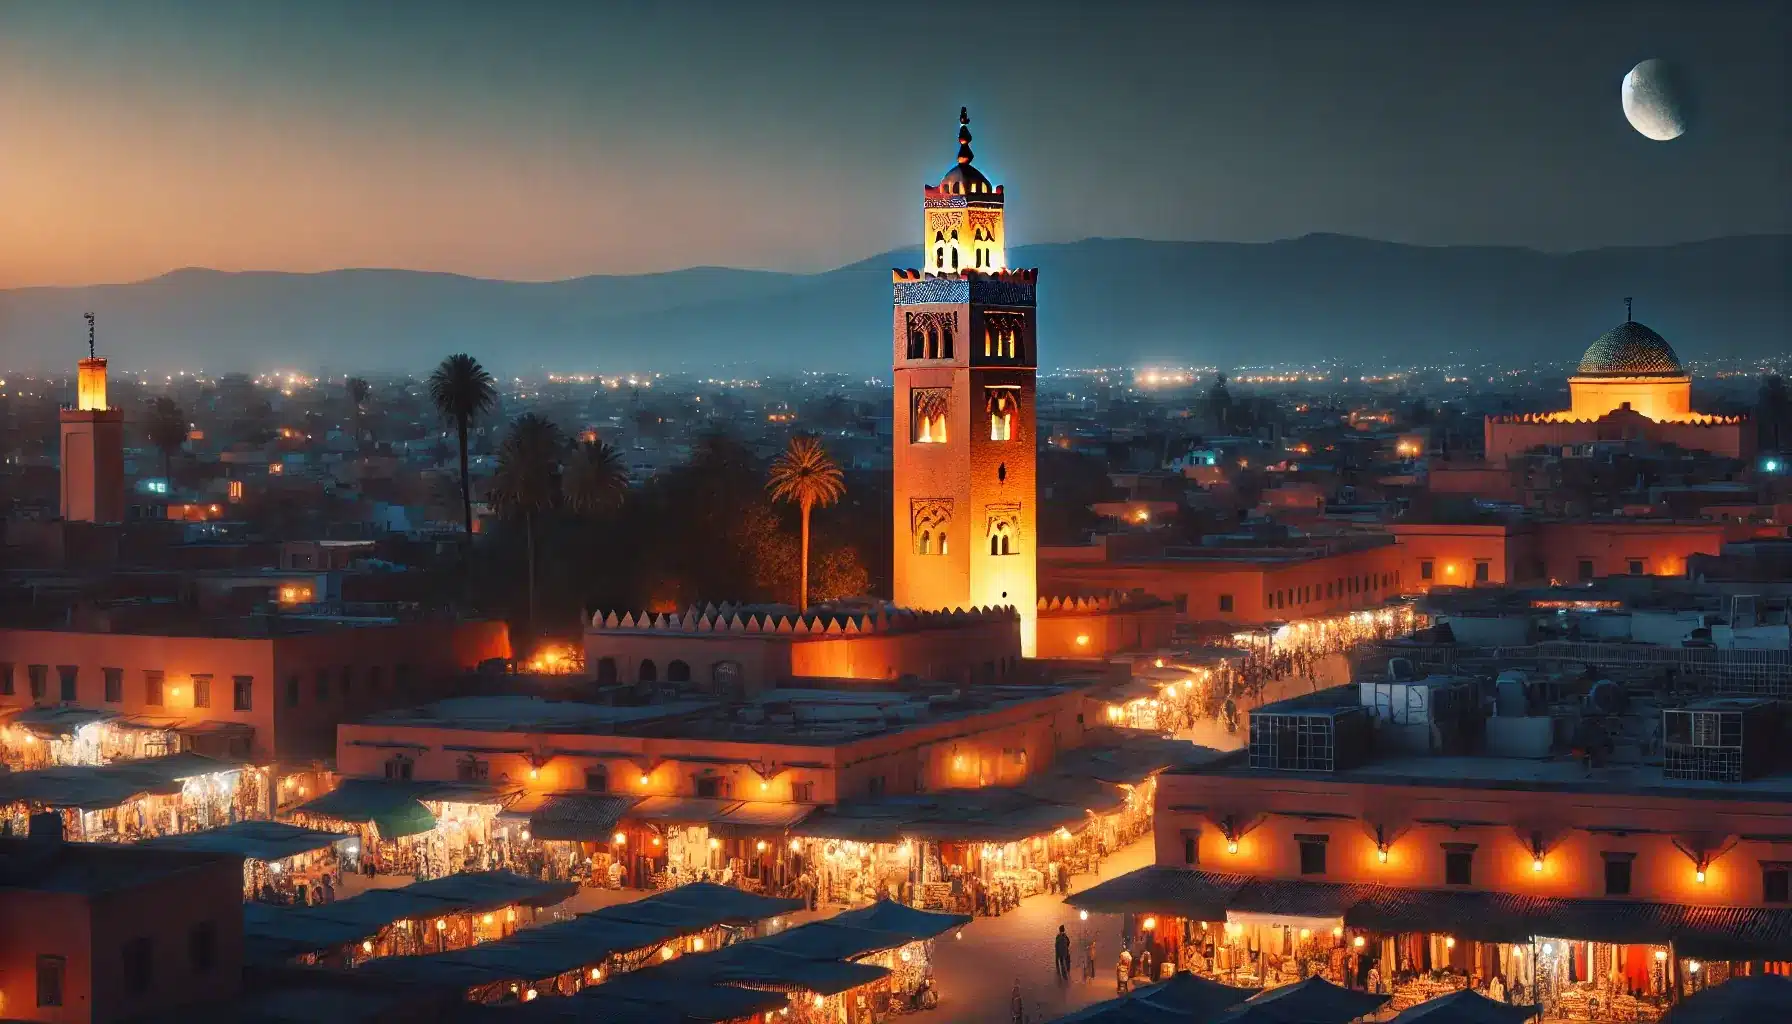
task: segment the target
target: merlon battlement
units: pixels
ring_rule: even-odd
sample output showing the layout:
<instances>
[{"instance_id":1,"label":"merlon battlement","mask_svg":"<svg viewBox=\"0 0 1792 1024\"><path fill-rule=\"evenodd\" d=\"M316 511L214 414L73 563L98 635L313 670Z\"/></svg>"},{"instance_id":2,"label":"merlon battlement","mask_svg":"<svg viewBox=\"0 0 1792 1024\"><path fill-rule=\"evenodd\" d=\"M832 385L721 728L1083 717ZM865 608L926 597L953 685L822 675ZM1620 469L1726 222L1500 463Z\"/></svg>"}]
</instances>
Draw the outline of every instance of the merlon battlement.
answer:
<instances>
[{"instance_id":1,"label":"merlon battlement","mask_svg":"<svg viewBox=\"0 0 1792 1024\"><path fill-rule=\"evenodd\" d=\"M990 272L968 269L938 273L910 268L892 268L892 283L917 282L930 279L971 281L978 280L1009 282L1036 286L1039 271L1035 268L1000 270Z\"/></svg>"}]
</instances>

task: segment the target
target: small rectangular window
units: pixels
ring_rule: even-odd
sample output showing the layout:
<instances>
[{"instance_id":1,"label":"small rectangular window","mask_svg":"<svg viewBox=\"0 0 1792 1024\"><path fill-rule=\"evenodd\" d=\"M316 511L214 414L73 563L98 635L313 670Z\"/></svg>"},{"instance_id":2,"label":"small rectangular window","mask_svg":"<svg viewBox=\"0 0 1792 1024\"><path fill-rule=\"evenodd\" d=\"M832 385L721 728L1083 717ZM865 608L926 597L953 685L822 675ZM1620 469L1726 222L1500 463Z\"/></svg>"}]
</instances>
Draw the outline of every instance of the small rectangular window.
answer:
<instances>
[{"instance_id":1,"label":"small rectangular window","mask_svg":"<svg viewBox=\"0 0 1792 1024\"><path fill-rule=\"evenodd\" d=\"M286 684L286 702L288 707L299 707L301 696L301 684L300 677L295 674L288 677Z\"/></svg>"},{"instance_id":2,"label":"small rectangular window","mask_svg":"<svg viewBox=\"0 0 1792 1024\"><path fill-rule=\"evenodd\" d=\"M1327 843L1321 840L1309 838L1299 841L1300 868L1302 875L1322 875L1326 873L1326 855Z\"/></svg>"},{"instance_id":3,"label":"small rectangular window","mask_svg":"<svg viewBox=\"0 0 1792 1024\"><path fill-rule=\"evenodd\" d=\"M1763 864L1763 902L1780 904L1792 902L1792 865L1781 863Z\"/></svg>"},{"instance_id":4,"label":"small rectangular window","mask_svg":"<svg viewBox=\"0 0 1792 1024\"><path fill-rule=\"evenodd\" d=\"M66 973L66 961L64 957L51 955L38 955L36 962L36 1006L41 1007L60 1007L64 1005L64 981Z\"/></svg>"},{"instance_id":5,"label":"small rectangular window","mask_svg":"<svg viewBox=\"0 0 1792 1024\"><path fill-rule=\"evenodd\" d=\"M13 663L0 663L0 695L10 696L15 694L14 669Z\"/></svg>"},{"instance_id":6,"label":"small rectangular window","mask_svg":"<svg viewBox=\"0 0 1792 1024\"><path fill-rule=\"evenodd\" d=\"M1633 854L1621 854L1605 853L1604 858L1604 894L1608 896L1620 896L1629 895L1631 891Z\"/></svg>"},{"instance_id":7,"label":"small rectangular window","mask_svg":"<svg viewBox=\"0 0 1792 1024\"><path fill-rule=\"evenodd\" d=\"M315 681L315 698L319 704L327 702L330 694L330 675L328 670L319 668L316 672Z\"/></svg>"},{"instance_id":8,"label":"small rectangular window","mask_svg":"<svg viewBox=\"0 0 1792 1024\"><path fill-rule=\"evenodd\" d=\"M793 801L801 803L813 802L813 783L809 782L793 783L791 787Z\"/></svg>"},{"instance_id":9,"label":"small rectangular window","mask_svg":"<svg viewBox=\"0 0 1792 1024\"><path fill-rule=\"evenodd\" d=\"M141 995L150 991L153 980L153 939L147 936L139 936L125 943L122 950L123 978L126 990L133 995Z\"/></svg>"},{"instance_id":10,"label":"small rectangular window","mask_svg":"<svg viewBox=\"0 0 1792 1024\"><path fill-rule=\"evenodd\" d=\"M212 677L208 674L201 674L192 676L193 690L193 708L211 708L211 687Z\"/></svg>"},{"instance_id":11,"label":"small rectangular window","mask_svg":"<svg viewBox=\"0 0 1792 1024\"><path fill-rule=\"evenodd\" d=\"M121 703L123 699L123 668L107 667L102 669L104 684L104 700L109 703Z\"/></svg>"},{"instance_id":12,"label":"small rectangular window","mask_svg":"<svg viewBox=\"0 0 1792 1024\"><path fill-rule=\"evenodd\" d=\"M1445 850L1445 884L1464 886L1472 885L1473 850Z\"/></svg>"},{"instance_id":13,"label":"small rectangular window","mask_svg":"<svg viewBox=\"0 0 1792 1024\"><path fill-rule=\"evenodd\" d=\"M144 700L147 707L162 707L164 703L164 673L160 670L145 670L144 674L145 694Z\"/></svg>"},{"instance_id":14,"label":"small rectangular window","mask_svg":"<svg viewBox=\"0 0 1792 1024\"><path fill-rule=\"evenodd\" d=\"M867 779L867 795L873 797L879 797L885 794L885 777L880 775L880 776L871 777Z\"/></svg>"},{"instance_id":15,"label":"small rectangular window","mask_svg":"<svg viewBox=\"0 0 1792 1024\"><path fill-rule=\"evenodd\" d=\"M1234 599L1232 594L1220 594L1218 597L1218 607L1219 611L1229 613L1234 610Z\"/></svg>"},{"instance_id":16,"label":"small rectangular window","mask_svg":"<svg viewBox=\"0 0 1792 1024\"><path fill-rule=\"evenodd\" d=\"M1194 866L1198 864L1198 844L1199 832L1191 830L1182 831L1184 865Z\"/></svg>"},{"instance_id":17,"label":"small rectangular window","mask_svg":"<svg viewBox=\"0 0 1792 1024\"><path fill-rule=\"evenodd\" d=\"M707 799L719 799L721 795L721 779L712 776L697 779L695 787L697 797Z\"/></svg>"},{"instance_id":18,"label":"small rectangular window","mask_svg":"<svg viewBox=\"0 0 1792 1024\"><path fill-rule=\"evenodd\" d=\"M1594 562L1589 559L1579 559L1577 565L1578 579L1583 582L1593 581L1594 577Z\"/></svg>"},{"instance_id":19,"label":"small rectangular window","mask_svg":"<svg viewBox=\"0 0 1792 1024\"><path fill-rule=\"evenodd\" d=\"M383 681L383 667L377 665L370 668L368 672L368 686L370 693L377 696L381 692Z\"/></svg>"},{"instance_id":20,"label":"small rectangular window","mask_svg":"<svg viewBox=\"0 0 1792 1024\"><path fill-rule=\"evenodd\" d=\"M349 700L351 694L352 684L352 667L348 666L344 666L341 671L340 676L340 690L345 703Z\"/></svg>"},{"instance_id":21,"label":"small rectangular window","mask_svg":"<svg viewBox=\"0 0 1792 1024\"><path fill-rule=\"evenodd\" d=\"M1423 580L1432 580L1434 577L1434 562L1431 560L1422 560L1420 564L1420 578Z\"/></svg>"},{"instance_id":22,"label":"small rectangular window","mask_svg":"<svg viewBox=\"0 0 1792 1024\"><path fill-rule=\"evenodd\" d=\"M33 664L28 666L28 678L30 694L34 701L40 701L44 699L47 693L48 665Z\"/></svg>"},{"instance_id":23,"label":"small rectangular window","mask_svg":"<svg viewBox=\"0 0 1792 1024\"><path fill-rule=\"evenodd\" d=\"M1644 574L1644 562L1641 560L1633 559L1628 561L1627 569L1629 575L1639 576Z\"/></svg>"},{"instance_id":24,"label":"small rectangular window","mask_svg":"<svg viewBox=\"0 0 1792 1024\"><path fill-rule=\"evenodd\" d=\"M251 711L253 707L253 696L254 682L252 676L244 675L235 675L233 679L233 710L238 711Z\"/></svg>"},{"instance_id":25,"label":"small rectangular window","mask_svg":"<svg viewBox=\"0 0 1792 1024\"><path fill-rule=\"evenodd\" d=\"M78 701L78 667L71 665L60 665L58 668L60 701L72 703Z\"/></svg>"},{"instance_id":26,"label":"small rectangular window","mask_svg":"<svg viewBox=\"0 0 1792 1024\"><path fill-rule=\"evenodd\" d=\"M1188 605L1188 594L1184 593L1178 593L1173 596L1173 600L1175 611L1179 614L1186 613Z\"/></svg>"},{"instance_id":27,"label":"small rectangular window","mask_svg":"<svg viewBox=\"0 0 1792 1024\"><path fill-rule=\"evenodd\" d=\"M217 931L214 923L207 921L194 926L189 935L189 953L192 970L196 974L206 974L211 972L216 962L217 940Z\"/></svg>"},{"instance_id":28,"label":"small rectangular window","mask_svg":"<svg viewBox=\"0 0 1792 1024\"><path fill-rule=\"evenodd\" d=\"M1485 583L1490 581L1490 563L1486 561L1477 561L1475 564L1475 581L1478 583Z\"/></svg>"},{"instance_id":29,"label":"small rectangular window","mask_svg":"<svg viewBox=\"0 0 1792 1024\"><path fill-rule=\"evenodd\" d=\"M585 788L588 792L600 793L609 792L608 771L606 767L600 766L586 767L584 774Z\"/></svg>"}]
</instances>

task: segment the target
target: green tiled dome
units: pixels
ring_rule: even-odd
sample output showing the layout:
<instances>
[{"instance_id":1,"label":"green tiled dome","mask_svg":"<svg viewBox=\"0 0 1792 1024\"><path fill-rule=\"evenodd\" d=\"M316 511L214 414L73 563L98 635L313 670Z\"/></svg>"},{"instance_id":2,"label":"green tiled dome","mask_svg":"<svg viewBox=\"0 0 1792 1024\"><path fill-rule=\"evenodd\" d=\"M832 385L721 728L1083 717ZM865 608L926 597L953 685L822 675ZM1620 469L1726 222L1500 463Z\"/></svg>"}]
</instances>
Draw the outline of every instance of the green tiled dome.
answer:
<instances>
[{"instance_id":1,"label":"green tiled dome","mask_svg":"<svg viewBox=\"0 0 1792 1024\"><path fill-rule=\"evenodd\" d=\"M1685 376L1686 372L1672 348L1657 332L1635 321L1627 321L1598 338L1584 353L1578 368L1578 376Z\"/></svg>"}]
</instances>

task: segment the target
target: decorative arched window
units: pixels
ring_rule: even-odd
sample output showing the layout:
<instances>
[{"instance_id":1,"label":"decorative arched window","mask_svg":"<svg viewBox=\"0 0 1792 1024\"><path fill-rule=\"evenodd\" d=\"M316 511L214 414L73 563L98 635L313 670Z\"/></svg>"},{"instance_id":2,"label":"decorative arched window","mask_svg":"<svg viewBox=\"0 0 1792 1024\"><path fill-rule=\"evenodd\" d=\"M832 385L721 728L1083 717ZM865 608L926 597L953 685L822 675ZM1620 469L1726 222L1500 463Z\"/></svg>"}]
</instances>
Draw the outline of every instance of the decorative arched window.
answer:
<instances>
[{"instance_id":1,"label":"decorative arched window","mask_svg":"<svg viewBox=\"0 0 1792 1024\"><path fill-rule=\"evenodd\" d=\"M597 662L596 673L597 682L601 684L612 684L618 681L618 670L615 658L610 656L604 656Z\"/></svg>"},{"instance_id":2,"label":"decorative arched window","mask_svg":"<svg viewBox=\"0 0 1792 1024\"><path fill-rule=\"evenodd\" d=\"M990 387L985 389L986 411L989 417L990 428L989 439L993 441L1007 441L1013 439L1013 427L1015 414L1017 410L1017 394L1015 389L1009 388Z\"/></svg>"},{"instance_id":3,"label":"decorative arched window","mask_svg":"<svg viewBox=\"0 0 1792 1024\"><path fill-rule=\"evenodd\" d=\"M949 554L948 545L948 536L946 531L942 530L938 535L937 542L937 553L943 556Z\"/></svg>"},{"instance_id":4,"label":"decorative arched window","mask_svg":"<svg viewBox=\"0 0 1792 1024\"><path fill-rule=\"evenodd\" d=\"M926 388L914 390L911 417L912 443L941 444L948 442L947 426L948 390L941 388Z\"/></svg>"},{"instance_id":5,"label":"decorative arched window","mask_svg":"<svg viewBox=\"0 0 1792 1024\"><path fill-rule=\"evenodd\" d=\"M948 552L946 527L951 517L951 506L949 501L937 499L913 499L911 503L911 526L915 553L921 555L944 555Z\"/></svg>"},{"instance_id":6,"label":"decorative arched window","mask_svg":"<svg viewBox=\"0 0 1792 1024\"><path fill-rule=\"evenodd\" d=\"M926 353L925 358L932 359L941 358L941 334L938 327L931 324L927 329L926 340Z\"/></svg>"},{"instance_id":7,"label":"decorative arched window","mask_svg":"<svg viewBox=\"0 0 1792 1024\"><path fill-rule=\"evenodd\" d=\"M640 663L638 669L638 680L645 683L658 682L657 666L652 659L643 659Z\"/></svg>"},{"instance_id":8,"label":"decorative arched window","mask_svg":"<svg viewBox=\"0 0 1792 1024\"><path fill-rule=\"evenodd\" d=\"M931 532L927 529L923 528L918 535L916 547L916 554L925 555L931 554L931 547L932 537Z\"/></svg>"},{"instance_id":9,"label":"decorative arched window","mask_svg":"<svg viewBox=\"0 0 1792 1024\"><path fill-rule=\"evenodd\" d=\"M911 327L908 336L908 350L907 359L918 359L923 358L925 350L925 335L922 329L918 327Z\"/></svg>"},{"instance_id":10,"label":"decorative arched window","mask_svg":"<svg viewBox=\"0 0 1792 1024\"><path fill-rule=\"evenodd\" d=\"M1006 556L1014 553L1011 528L1006 521L998 521L992 525L989 538L990 546L990 555L995 556Z\"/></svg>"},{"instance_id":11,"label":"decorative arched window","mask_svg":"<svg viewBox=\"0 0 1792 1024\"><path fill-rule=\"evenodd\" d=\"M951 268L955 270L959 269L960 264L959 249L959 234L957 229L953 229L950 236L950 254Z\"/></svg>"},{"instance_id":12,"label":"decorative arched window","mask_svg":"<svg viewBox=\"0 0 1792 1024\"><path fill-rule=\"evenodd\" d=\"M945 262L945 238L943 232L936 231L934 240L936 247L936 269L943 269Z\"/></svg>"},{"instance_id":13,"label":"decorative arched window","mask_svg":"<svg viewBox=\"0 0 1792 1024\"><path fill-rule=\"evenodd\" d=\"M675 659L669 662L667 669L667 681L675 683L689 682L691 678L691 670L687 662Z\"/></svg>"}]
</instances>

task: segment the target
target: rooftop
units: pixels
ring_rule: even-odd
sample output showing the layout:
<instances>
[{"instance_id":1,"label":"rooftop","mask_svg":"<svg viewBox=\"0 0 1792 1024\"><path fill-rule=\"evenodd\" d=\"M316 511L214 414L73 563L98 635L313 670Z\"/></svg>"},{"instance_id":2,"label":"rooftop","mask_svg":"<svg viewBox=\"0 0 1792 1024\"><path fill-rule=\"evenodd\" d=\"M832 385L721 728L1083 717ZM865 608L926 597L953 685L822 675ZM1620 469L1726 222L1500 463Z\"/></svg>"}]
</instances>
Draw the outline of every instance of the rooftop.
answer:
<instances>
[{"instance_id":1,"label":"rooftop","mask_svg":"<svg viewBox=\"0 0 1792 1024\"><path fill-rule=\"evenodd\" d=\"M548 700L536 697L503 695L453 698L423 705L377 713L360 720L368 725L395 725L491 732L527 732L608 734L617 732L619 727L693 715L716 708L716 701L686 700L635 706L620 706L571 701Z\"/></svg>"},{"instance_id":2,"label":"rooftop","mask_svg":"<svg viewBox=\"0 0 1792 1024\"><path fill-rule=\"evenodd\" d=\"M21 839L0 838L0 889L96 894L126 890L203 865L221 861L240 862L240 857L222 853L64 842L57 838L35 838Z\"/></svg>"}]
</instances>

